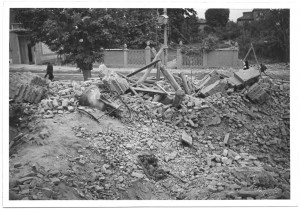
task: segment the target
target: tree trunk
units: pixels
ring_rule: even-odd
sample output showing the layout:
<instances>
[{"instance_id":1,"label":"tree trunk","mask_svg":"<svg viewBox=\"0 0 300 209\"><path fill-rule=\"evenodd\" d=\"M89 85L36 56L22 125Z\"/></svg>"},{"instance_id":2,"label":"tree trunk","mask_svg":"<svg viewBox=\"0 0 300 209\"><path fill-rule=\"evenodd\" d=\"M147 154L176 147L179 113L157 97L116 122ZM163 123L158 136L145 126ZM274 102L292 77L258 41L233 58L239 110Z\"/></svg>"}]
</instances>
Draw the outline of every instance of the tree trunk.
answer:
<instances>
[{"instance_id":1,"label":"tree trunk","mask_svg":"<svg viewBox=\"0 0 300 209\"><path fill-rule=\"evenodd\" d=\"M84 81L87 81L89 79L87 78L91 78L91 70L83 69L82 68L83 78L84 76Z\"/></svg>"}]
</instances>

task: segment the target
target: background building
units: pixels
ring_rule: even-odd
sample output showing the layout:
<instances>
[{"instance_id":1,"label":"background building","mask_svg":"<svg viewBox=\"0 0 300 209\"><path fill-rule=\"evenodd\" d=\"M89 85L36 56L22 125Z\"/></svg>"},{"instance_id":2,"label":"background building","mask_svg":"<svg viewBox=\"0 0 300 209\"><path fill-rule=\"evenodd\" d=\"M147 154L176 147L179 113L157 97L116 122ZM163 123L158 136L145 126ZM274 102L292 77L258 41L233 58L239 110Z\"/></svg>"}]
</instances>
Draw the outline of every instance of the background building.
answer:
<instances>
[{"instance_id":1,"label":"background building","mask_svg":"<svg viewBox=\"0 0 300 209\"><path fill-rule=\"evenodd\" d=\"M237 23L239 26L243 26L246 23L250 23L254 21L258 21L264 18L270 10L271 9L253 9L253 11L251 12L243 12L243 16L237 19Z\"/></svg>"},{"instance_id":2,"label":"background building","mask_svg":"<svg viewBox=\"0 0 300 209\"><path fill-rule=\"evenodd\" d=\"M26 29L19 23L15 21L15 15L12 9L10 15L10 19L9 42L9 64L43 64L47 62L55 62L57 58L57 54L49 49L46 44L40 43L32 45L30 41L30 31Z\"/></svg>"}]
</instances>

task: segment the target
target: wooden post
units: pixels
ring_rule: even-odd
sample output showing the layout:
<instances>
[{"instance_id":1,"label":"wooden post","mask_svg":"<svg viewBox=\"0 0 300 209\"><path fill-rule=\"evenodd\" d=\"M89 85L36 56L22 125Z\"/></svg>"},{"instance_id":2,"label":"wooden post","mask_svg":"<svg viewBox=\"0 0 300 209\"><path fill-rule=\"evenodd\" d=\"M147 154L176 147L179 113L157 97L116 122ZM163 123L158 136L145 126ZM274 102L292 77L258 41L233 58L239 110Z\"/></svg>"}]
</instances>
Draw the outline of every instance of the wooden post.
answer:
<instances>
[{"instance_id":1,"label":"wooden post","mask_svg":"<svg viewBox=\"0 0 300 209\"><path fill-rule=\"evenodd\" d=\"M157 64L156 69L157 67L156 80L159 81L160 79L160 71L161 63L160 60Z\"/></svg>"},{"instance_id":2,"label":"wooden post","mask_svg":"<svg viewBox=\"0 0 300 209\"><path fill-rule=\"evenodd\" d=\"M124 50L123 48L124 56L124 67L126 68L128 65L128 53L127 44L124 44Z\"/></svg>"},{"instance_id":3,"label":"wooden post","mask_svg":"<svg viewBox=\"0 0 300 209\"><path fill-rule=\"evenodd\" d=\"M150 43L148 40L146 43L147 45L145 49L145 55L146 65L150 64L151 62L151 49L149 45L150 45Z\"/></svg>"},{"instance_id":4,"label":"wooden post","mask_svg":"<svg viewBox=\"0 0 300 209\"><path fill-rule=\"evenodd\" d=\"M183 87L184 89L186 94L190 95L191 93L191 91L189 87L187 81L186 76L182 71L180 74L181 79L182 77Z\"/></svg>"},{"instance_id":5,"label":"wooden post","mask_svg":"<svg viewBox=\"0 0 300 209\"><path fill-rule=\"evenodd\" d=\"M142 82L148 77L150 73L153 68L151 67L152 68L148 68L145 73L140 79L138 82ZM162 53L164 48L162 46L161 48L158 53L157 53L155 57L152 61L153 62L159 59L159 58Z\"/></svg>"},{"instance_id":6,"label":"wooden post","mask_svg":"<svg viewBox=\"0 0 300 209\"><path fill-rule=\"evenodd\" d=\"M182 67L182 55L181 51L182 45L182 41L180 41L179 46L179 48L177 50L177 60L176 58L177 65L177 69L183 68Z\"/></svg>"},{"instance_id":7,"label":"wooden post","mask_svg":"<svg viewBox=\"0 0 300 209\"><path fill-rule=\"evenodd\" d=\"M189 88L192 94L193 91L194 93L194 88L192 82L189 80L187 80L187 83Z\"/></svg>"},{"instance_id":8,"label":"wooden post","mask_svg":"<svg viewBox=\"0 0 300 209\"><path fill-rule=\"evenodd\" d=\"M185 93L182 89L178 89L175 94L175 98L172 105L173 106L177 108L178 108L182 101L183 101L185 94Z\"/></svg>"},{"instance_id":9,"label":"wooden post","mask_svg":"<svg viewBox=\"0 0 300 209\"><path fill-rule=\"evenodd\" d=\"M165 66L163 64L160 69L164 76L170 83L175 90L176 91L180 89L181 89L179 85L176 81L172 74L166 69L165 70Z\"/></svg>"},{"instance_id":10,"label":"wooden post","mask_svg":"<svg viewBox=\"0 0 300 209\"><path fill-rule=\"evenodd\" d=\"M160 70L161 62L157 63L156 67L157 71L156 76L156 80L159 81L160 79ZM157 52L153 46L151 50L155 57L157 54Z\"/></svg>"}]
</instances>

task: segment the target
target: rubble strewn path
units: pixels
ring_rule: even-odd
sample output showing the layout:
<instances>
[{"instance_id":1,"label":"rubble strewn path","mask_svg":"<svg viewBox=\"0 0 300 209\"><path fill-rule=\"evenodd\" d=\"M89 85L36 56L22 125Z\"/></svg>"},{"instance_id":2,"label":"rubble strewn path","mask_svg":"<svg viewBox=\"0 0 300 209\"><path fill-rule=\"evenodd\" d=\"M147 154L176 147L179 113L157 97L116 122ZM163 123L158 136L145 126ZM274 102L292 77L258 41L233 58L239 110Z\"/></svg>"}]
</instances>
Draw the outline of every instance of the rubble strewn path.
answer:
<instances>
[{"instance_id":1,"label":"rubble strewn path","mask_svg":"<svg viewBox=\"0 0 300 209\"><path fill-rule=\"evenodd\" d=\"M134 119L130 122L123 122L116 117L105 115L105 112L89 107L78 106L78 97L89 85L96 85L95 81L77 83L70 81L56 81L49 84L47 97L37 104L26 103L12 104L11 124L10 145L10 199L34 200L65 199L91 200L102 199L148 199L198 200L213 199L290 199L290 121L290 103L289 84L284 81L264 77L257 82L269 96L263 104L251 103L247 95L249 89L234 92L223 90L204 98L198 98L187 94L179 109L157 102L152 102L155 96L144 94L135 95L127 94L121 96L134 113ZM144 167L139 160L139 156L149 156L154 155L157 161ZM159 169L167 174L166 178L150 178L151 169ZM98 123L87 116L78 112L77 108L81 108L100 119Z\"/></svg>"}]
</instances>

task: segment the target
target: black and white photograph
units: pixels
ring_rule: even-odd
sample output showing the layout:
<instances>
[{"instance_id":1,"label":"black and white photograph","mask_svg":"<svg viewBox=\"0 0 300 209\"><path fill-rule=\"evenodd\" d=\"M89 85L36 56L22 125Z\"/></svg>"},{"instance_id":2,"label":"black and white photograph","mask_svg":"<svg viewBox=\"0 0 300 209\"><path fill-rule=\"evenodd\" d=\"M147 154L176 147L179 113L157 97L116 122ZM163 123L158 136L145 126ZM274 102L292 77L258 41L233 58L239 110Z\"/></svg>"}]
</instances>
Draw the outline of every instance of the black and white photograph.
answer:
<instances>
[{"instance_id":1,"label":"black and white photograph","mask_svg":"<svg viewBox=\"0 0 300 209\"><path fill-rule=\"evenodd\" d=\"M60 207L87 207L84 202L92 202L99 206L99 199L118 207L149 206L154 202L158 206L167 206L165 200L174 206L183 206L190 202L200 205L219 200L220 206L237 202L245 206L270 201L274 207L277 200L289 202L296 193L291 192L291 180L298 177L291 175L291 157L292 141L297 141L297 135L291 134L290 87L291 8L255 5L238 8L232 4L216 7L189 5L173 8L156 5L148 8L138 7L90 7L87 3L84 7L60 6L58 2L55 7L29 5L21 7L15 5L6 7L9 19L3 18L9 28L6 32L8 50L2 50L10 60L3 59L7 67L5 80L8 94L3 101L3 112L7 112L7 134L2 140L6 154L3 161L3 175L7 175L7 191L3 190L6 202L18 207L36 207L36 203L41 203L41 207L51 206L67 199L71 202ZM294 72L299 65L294 62Z\"/></svg>"}]
</instances>

